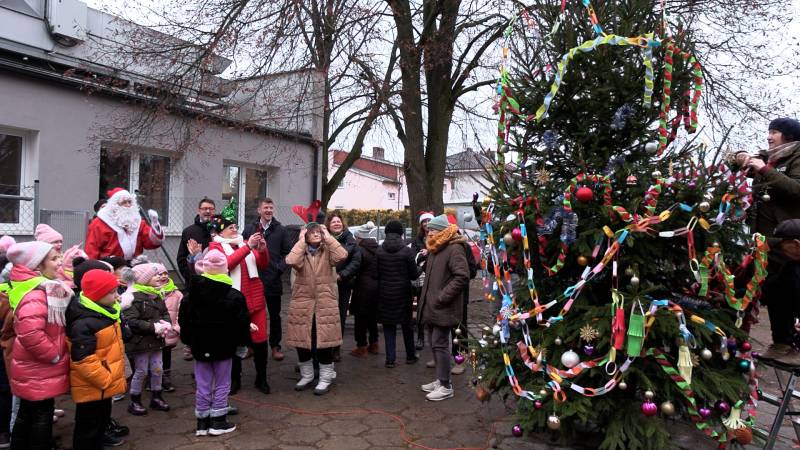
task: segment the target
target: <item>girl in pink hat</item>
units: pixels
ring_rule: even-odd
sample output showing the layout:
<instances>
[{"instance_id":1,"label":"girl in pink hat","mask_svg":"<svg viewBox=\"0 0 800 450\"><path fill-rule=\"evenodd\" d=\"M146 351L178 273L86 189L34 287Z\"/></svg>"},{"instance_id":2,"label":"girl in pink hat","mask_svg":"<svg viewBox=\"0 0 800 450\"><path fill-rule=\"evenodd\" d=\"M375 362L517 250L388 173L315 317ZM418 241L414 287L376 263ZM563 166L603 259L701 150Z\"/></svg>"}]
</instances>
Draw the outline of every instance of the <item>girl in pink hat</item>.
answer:
<instances>
[{"instance_id":1,"label":"girl in pink hat","mask_svg":"<svg viewBox=\"0 0 800 450\"><path fill-rule=\"evenodd\" d=\"M34 240L51 244L57 252L61 253L63 245L63 236L53 228L46 224L38 224L34 233Z\"/></svg>"},{"instance_id":2,"label":"girl in pink hat","mask_svg":"<svg viewBox=\"0 0 800 450\"><path fill-rule=\"evenodd\" d=\"M12 393L20 398L20 406L12 431L14 446L20 448L50 448L52 436L52 425L54 410L54 398L69 391L69 355L65 332L65 312L73 293L66 285L56 279L60 261L59 252L49 243L34 241L11 245L6 254L13 265L11 273L11 289L9 293L9 304L13 313L14 338L11 350L10 376Z\"/></svg>"}]
</instances>

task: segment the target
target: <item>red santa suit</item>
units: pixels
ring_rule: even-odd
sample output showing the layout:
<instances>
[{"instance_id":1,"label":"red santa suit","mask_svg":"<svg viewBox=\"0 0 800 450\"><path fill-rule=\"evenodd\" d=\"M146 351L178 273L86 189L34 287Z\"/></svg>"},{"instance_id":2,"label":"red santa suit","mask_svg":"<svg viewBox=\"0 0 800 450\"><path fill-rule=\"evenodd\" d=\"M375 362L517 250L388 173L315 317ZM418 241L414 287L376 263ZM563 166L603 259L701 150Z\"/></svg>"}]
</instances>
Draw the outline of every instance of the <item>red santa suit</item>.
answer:
<instances>
[{"instance_id":1,"label":"red santa suit","mask_svg":"<svg viewBox=\"0 0 800 450\"><path fill-rule=\"evenodd\" d=\"M97 217L89 224L85 247L85 251L89 258L96 259L109 256L117 256L130 260L143 253L144 249L156 249L160 247L163 240L163 233L157 219L155 211L148 211L153 225L152 227L143 219L138 216L138 208L132 195L123 189L116 189L112 191L107 205L98 211ZM133 223L126 226L117 214L121 208L126 208L124 212L128 221ZM131 207L122 207L117 203L128 198L133 201ZM130 220L134 212L138 220Z\"/></svg>"},{"instance_id":2,"label":"red santa suit","mask_svg":"<svg viewBox=\"0 0 800 450\"><path fill-rule=\"evenodd\" d=\"M258 250L252 250L245 244L241 235L233 239L226 239L217 235L209 245L208 250L216 249L223 252L227 256L229 274L233 282L233 287L241 292L245 297L250 317L251 323L256 324L259 330L251 333L251 340L253 344L265 343L268 339L267 326L266 303L262 283L257 273L266 269L269 263L269 255L265 248Z\"/></svg>"}]
</instances>

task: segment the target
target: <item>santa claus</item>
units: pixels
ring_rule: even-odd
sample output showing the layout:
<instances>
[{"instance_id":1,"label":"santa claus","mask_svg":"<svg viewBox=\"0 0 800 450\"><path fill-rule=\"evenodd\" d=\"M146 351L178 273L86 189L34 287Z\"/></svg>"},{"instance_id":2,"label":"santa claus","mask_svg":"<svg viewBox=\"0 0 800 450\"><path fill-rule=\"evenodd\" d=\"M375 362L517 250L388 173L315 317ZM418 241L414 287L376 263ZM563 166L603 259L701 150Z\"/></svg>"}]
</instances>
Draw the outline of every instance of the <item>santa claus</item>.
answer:
<instances>
[{"instance_id":1,"label":"santa claus","mask_svg":"<svg viewBox=\"0 0 800 450\"><path fill-rule=\"evenodd\" d=\"M101 208L89 226L86 240L85 251L89 258L96 259L109 256L119 256L128 261L141 254L146 249L155 249L160 247L163 240L163 232L158 220L158 214L153 210L148 210L150 224L140 217L138 205L134 196L126 190L118 187L108 192L108 200L105 206Z\"/></svg>"}]
</instances>

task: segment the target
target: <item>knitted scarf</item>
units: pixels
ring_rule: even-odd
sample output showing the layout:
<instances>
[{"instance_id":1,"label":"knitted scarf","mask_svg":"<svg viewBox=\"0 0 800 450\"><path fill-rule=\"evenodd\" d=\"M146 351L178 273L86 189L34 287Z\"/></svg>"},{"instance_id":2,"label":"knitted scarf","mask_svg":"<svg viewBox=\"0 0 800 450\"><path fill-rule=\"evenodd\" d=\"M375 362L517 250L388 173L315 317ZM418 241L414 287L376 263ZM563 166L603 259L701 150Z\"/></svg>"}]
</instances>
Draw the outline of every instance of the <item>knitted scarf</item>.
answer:
<instances>
[{"instance_id":1,"label":"knitted scarf","mask_svg":"<svg viewBox=\"0 0 800 450\"><path fill-rule=\"evenodd\" d=\"M426 242L426 246L429 251L433 253L438 253L442 249L448 245L450 241L458 236L458 229L457 225L452 224L436 235L428 238Z\"/></svg>"},{"instance_id":2,"label":"knitted scarf","mask_svg":"<svg viewBox=\"0 0 800 450\"><path fill-rule=\"evenodd\" d=\"M212 240L221 244L226 255L230 255L234 253L235 249L233 248L234 244L237 248L245 245L243 238L240 234L236 238L230 239L223 238L218 235ZM258 271L254 254L250 251L244 259L249 278L258 278ZM233 281L233 287L237 290L241 291L241 282L243 274L242 275L240 265L238 265L230 271L230 275Z\"/></svg>"},{"instance_id":3,"label":"knitted scarf","mask_svg":"<svg viewBox=\"0 0 800 450\"><path fill-rule=\"evenodd\" d=\"M48 313L48 323L63 326L66 324L65 315L66 310L73 295L73 291L66 285L62 282L57 280L50 280L44 277L36 277L19 282L12 282L12 288L8 291L9 299L9 306L15 311L19 304L26 295L35 289L42 288L45 292L47 297Z\"/></svg>"},{"instance_id":4,"label":"knitted scarf","mask_svg":"<svg viewBox=\"0 0 800 450\"><path fill-rule=\"evenodd\" d=\"M795 152L800 147L800 143L794 141L787 143L783 144L772 149L767 152L768 157L768 161L770 164L774 164Z\"/></svg>"}]
</instances>

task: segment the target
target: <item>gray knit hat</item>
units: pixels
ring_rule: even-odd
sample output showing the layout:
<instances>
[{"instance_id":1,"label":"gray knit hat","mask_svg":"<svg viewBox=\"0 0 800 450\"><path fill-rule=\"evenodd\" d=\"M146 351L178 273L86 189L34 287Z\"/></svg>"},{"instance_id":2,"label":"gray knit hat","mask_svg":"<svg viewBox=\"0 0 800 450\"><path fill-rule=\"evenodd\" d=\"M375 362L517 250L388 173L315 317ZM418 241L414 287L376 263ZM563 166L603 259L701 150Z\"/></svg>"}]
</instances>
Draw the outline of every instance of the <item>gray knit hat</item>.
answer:
<instances>
[{"instance_id":1,"label":"gray knit hat","mask_svg":"<svg viewBox=\"0 0 800 450\"><path fill-rule=\"evenodd\" d=\"M369 221L362 225L357 228L355 233L355 237L361 239L366 239L371 238L370 234L376 227L373 221Z\"/></svg>"},{"instance_id":2,"label":"gray knit hat","mask_svg":"<svg viewBox=\"0 0 800 450\"><path fill-rule=\"evenodd\" d=\"M446 229L450 224L447 215L442 214L435 217L428 223L427 228L432 230L436 230L440 231Z\"/></svg>"}]
</instances>

